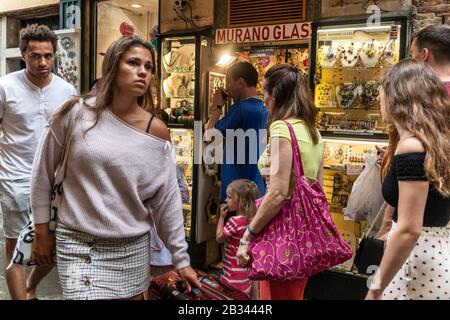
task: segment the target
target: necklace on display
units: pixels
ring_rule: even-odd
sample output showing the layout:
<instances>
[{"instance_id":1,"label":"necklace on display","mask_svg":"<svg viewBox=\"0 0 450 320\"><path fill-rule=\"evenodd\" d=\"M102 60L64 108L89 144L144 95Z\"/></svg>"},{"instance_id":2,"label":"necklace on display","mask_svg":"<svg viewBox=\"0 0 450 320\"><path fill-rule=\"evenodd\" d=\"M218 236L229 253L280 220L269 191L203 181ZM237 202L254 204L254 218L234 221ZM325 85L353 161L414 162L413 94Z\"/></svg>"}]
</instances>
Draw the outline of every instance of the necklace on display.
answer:
<instances>
[{"instance_id":1,"label":"necklace on display","mask_svg":"<svg viewBox=\"0 0 450 320\"><path fill-rule=\"evenodd\" d=\"M180 57L181 55L173 51L170 52L164 56L163 61L166 68L172 68ZM167 56L169 56L169 62L167 62ZM174 56L175 54L175 58Z\"/></svg>"},{"instance_id":2,"label":"necklace on display","mask_svg":"<svg viewBox=\"0 0 450 320\"><path fill-rule=\"evenodd\" d=\"M343 60L349 65L354 65L358 59L358 53L354 46L355 46L353 42L352 42L346 50L344 47L343 56Z\"/></svg>"}]
</instances>

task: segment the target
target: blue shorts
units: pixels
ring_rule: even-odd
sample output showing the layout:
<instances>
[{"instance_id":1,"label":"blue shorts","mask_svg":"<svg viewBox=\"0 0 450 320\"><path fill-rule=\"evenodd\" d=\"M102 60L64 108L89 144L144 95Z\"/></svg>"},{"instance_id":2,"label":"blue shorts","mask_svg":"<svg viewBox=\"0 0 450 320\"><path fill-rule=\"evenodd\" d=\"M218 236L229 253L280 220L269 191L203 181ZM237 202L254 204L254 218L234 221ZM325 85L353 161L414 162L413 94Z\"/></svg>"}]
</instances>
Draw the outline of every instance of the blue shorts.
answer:
<instances>
[{"instance_id":1,"label":"blue shorts","mask_svg":"<svg viewBox=\"0 0 450 320\"><path fill-rule=\"evenodd\" d=\"M15 181L0 181L0 197L1 213L3 217L3 229L5 238L13 239L17 239L22 230L29 221L30 217L30 180L17 180Z\"/></svg>"}]
</instances>

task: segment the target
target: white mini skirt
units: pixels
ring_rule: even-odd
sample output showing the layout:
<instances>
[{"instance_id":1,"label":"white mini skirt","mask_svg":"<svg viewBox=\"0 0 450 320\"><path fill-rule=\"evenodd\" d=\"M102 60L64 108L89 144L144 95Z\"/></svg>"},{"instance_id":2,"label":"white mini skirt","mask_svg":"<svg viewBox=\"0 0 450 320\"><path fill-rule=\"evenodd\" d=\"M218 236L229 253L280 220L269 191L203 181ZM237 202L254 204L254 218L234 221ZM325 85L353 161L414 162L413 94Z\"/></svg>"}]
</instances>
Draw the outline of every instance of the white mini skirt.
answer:
<instances>
[{"instance_id":1,"label":"white mini skirt","mask_svg":"<svg viewBox=\"0 0 450 320\"><path fill-rule=\"evenodd\" d=\"M141 294L147 290L149 285L149 267L150 233L128 238L101 238L67 228L59 222L56 229L56 244L57 266L64 298L74 300L126 299Z\"/></svg>"},{"instance_id":2,"label":"white mini skirt","mask_svg":"<svg viewBox=\"0 0 450 320\"><path fill-rule=\"evenodd\" d=\"M383 300L450 300L450 225L443 227L424 227L420 237L409 257L383 293ZM390 234L390 236L395 228L395 223Z\"/></svg>"}]
</instances>

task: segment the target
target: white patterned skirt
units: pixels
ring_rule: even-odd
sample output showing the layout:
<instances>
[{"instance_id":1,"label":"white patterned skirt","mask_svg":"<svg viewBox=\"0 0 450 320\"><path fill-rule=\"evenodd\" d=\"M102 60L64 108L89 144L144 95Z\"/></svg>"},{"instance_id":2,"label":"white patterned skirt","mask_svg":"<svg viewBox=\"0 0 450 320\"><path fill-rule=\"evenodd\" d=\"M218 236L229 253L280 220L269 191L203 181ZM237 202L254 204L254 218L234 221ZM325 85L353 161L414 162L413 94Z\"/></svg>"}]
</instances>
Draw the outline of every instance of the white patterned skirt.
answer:
<instances>
[{"instance_id":1,"label":"white patterned skirt","mask_svg":"<svg viewBox=\"0 0 450 320\"><path fill-rule=\"evenodd\" d=\"M77 300L124 299L141 294L147 290L149 285L149 267L150 233L129 238L119 238L115 239L101 238L77 231L71 230L58 222L56 233L57 266L63 293L64 299Z\"/></svg>"},{"instance_id":2,"label":"white patterned skirt","mask_svg":"<svg viewBox=\"0 0 450 320\"><path fill-rule=\"evenodd\" d=\"M421 235L416 245L408 258L389 285L384 291L382 300L450 300L450 224L445 227L424 227ZM395 223L390 234L391 235L395 227Z\"/></svg>"}]
</instances>

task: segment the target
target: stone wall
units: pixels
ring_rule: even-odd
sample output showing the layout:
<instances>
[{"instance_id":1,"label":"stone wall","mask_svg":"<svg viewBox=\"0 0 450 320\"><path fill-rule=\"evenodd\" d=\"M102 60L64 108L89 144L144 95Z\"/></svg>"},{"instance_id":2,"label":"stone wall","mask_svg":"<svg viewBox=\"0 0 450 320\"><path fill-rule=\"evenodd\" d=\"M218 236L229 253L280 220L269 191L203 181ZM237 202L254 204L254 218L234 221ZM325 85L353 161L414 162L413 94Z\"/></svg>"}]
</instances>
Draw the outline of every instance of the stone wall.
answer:
<instances>
[{"instance_id":1,"label":"stone wall","mask_svg":"<svg viewBox=\"0 0 450 320\"><path fill-rule=\"evenodd\" d=\"M367 7L376 3L382 11L402 11L411 9L411 0L381 0L377 1L355 0L321 0L321 16L325 18L328 17L346 16L357 15L362 15L367 14Z\"/></svg>"},{"instance_id":2,"label":"stone wall","mask_svg":"<svg viewBox=\"0 0 450 320\"><path fill-rule=\"evenodd\" d=\"M429 25L436 24L440 24L445 23L450 24L450 0L413 0L413 27L415 32Z\"/></svg>"}]
</instances>

